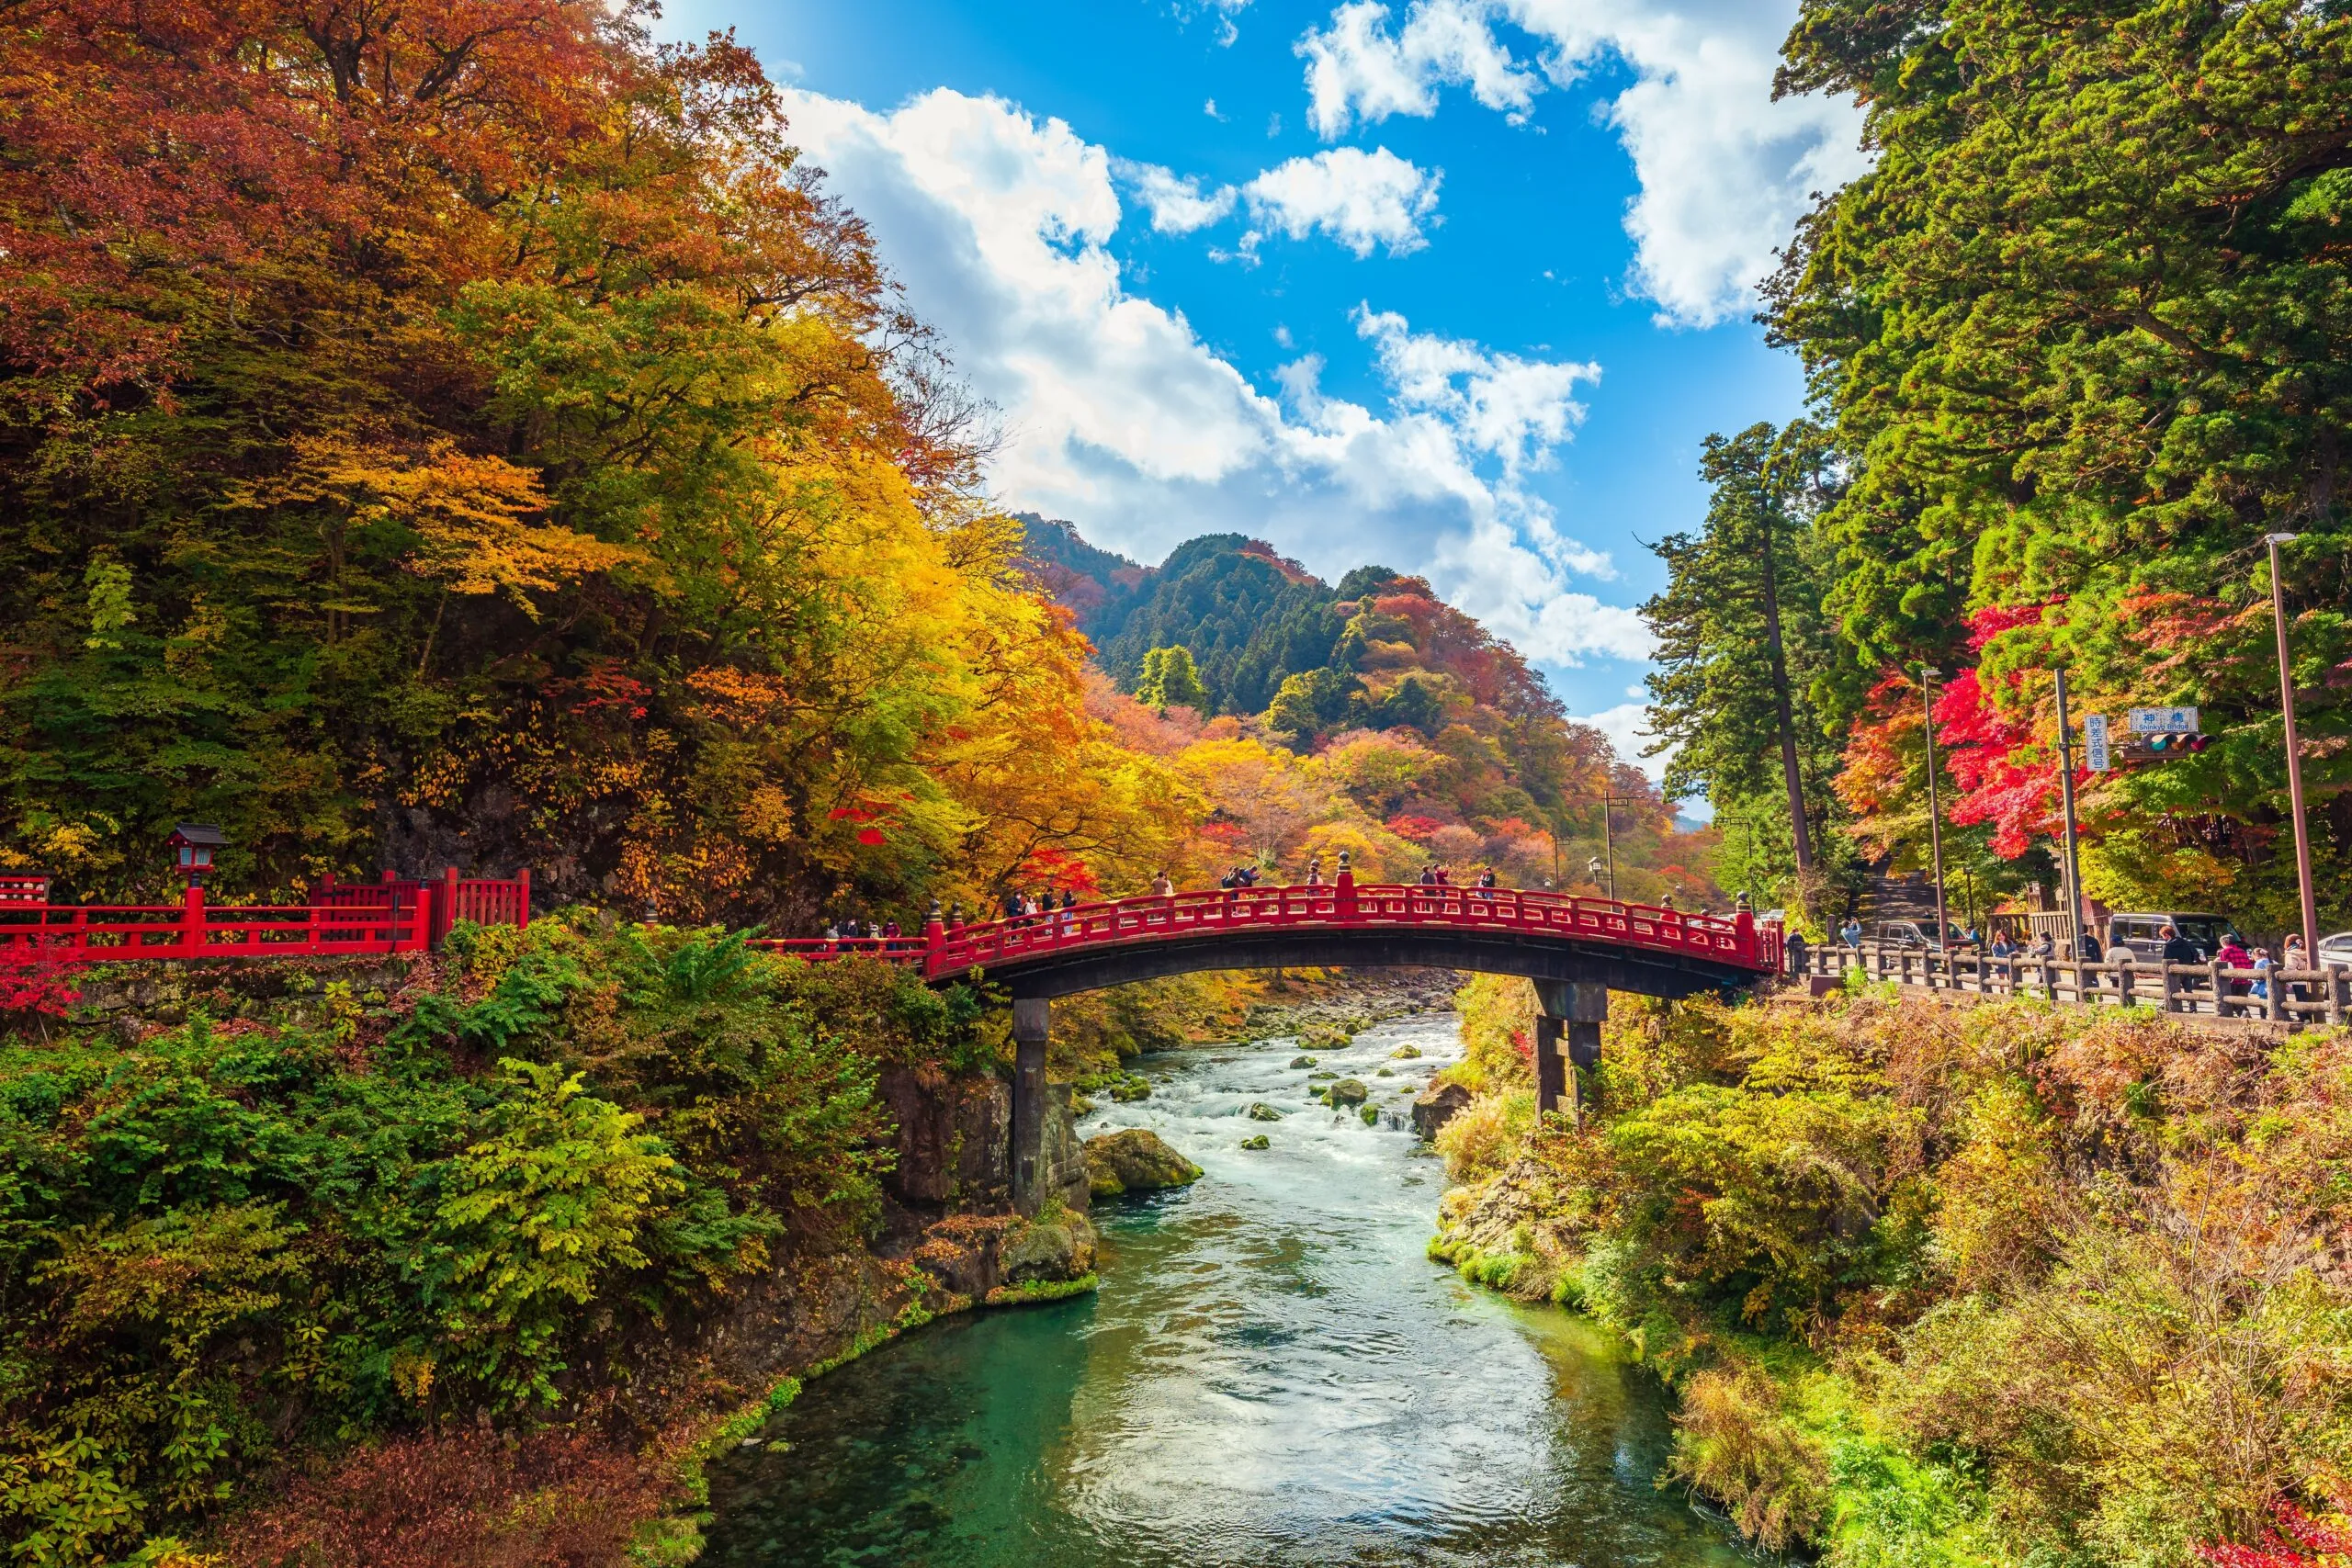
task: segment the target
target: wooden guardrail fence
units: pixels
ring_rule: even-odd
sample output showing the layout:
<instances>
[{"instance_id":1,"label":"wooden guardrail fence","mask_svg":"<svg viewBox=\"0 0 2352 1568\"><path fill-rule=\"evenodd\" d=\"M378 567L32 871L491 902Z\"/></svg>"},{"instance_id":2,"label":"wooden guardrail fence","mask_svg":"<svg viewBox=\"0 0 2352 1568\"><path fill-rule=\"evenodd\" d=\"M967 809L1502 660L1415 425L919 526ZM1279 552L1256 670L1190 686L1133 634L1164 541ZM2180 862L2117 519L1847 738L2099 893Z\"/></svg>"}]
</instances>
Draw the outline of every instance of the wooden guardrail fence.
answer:
<instances>
[{"instance_id":1,"label":"wooden guardrail fence","mask_svg":"<svg viewBox=\"0 0 2352 1568\"><path fill-rule=\"evenodd\" d=\"M2019 955L1998 957L1972 950L1947 953L1865 942L1857 948L1835 943L1808 946L1792 970L1804 976L1838 980L1858 968L1866 980L1981 997L2035 996L2065 1005L2149 1008L2165 1013L2271 1021L2293 1026L2340 1025L2352 1014L2352 973L2341 968L2261 971L2211 963L2197 964L2157 964L2125 955L2099 962Z\"/></svg>"}]
</instances>

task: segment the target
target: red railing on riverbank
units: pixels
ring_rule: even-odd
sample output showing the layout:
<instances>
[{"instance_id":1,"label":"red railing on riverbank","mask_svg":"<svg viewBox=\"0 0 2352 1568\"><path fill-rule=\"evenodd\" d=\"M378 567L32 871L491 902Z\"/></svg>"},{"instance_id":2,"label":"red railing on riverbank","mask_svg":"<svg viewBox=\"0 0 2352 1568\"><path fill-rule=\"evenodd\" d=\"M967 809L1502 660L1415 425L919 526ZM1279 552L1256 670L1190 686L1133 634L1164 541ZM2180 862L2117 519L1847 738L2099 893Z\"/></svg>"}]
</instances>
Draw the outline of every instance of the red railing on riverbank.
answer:
<instances>
[{"instance_id":1,"label":"red railing on riverbank","mask_svg":"<svg viewBox=\"0 0 2352 1568\"><path fill-rule=\"evenodd\" d=\"M1344 883L1333 886L1271 887L1139 896L1013 919L929 931L922 937L883 939L762 939L755 945L814 962L861 955L917 966L929 979L1081 950L1228 933L1238 935L1280 929L1439 930L1605 943L1649 953L1678 953L1767 973L1781 964L1780 927L1758 924L1746 912L1728 917L1686 915L1671 909L1530 891Z\"/></svg>"},{"instance_id":2,"label":"red railing on riverbank","mask_svg":"<svg viewBox=\"0 0 2352 1568\"><path fill-rule=\"evenodd\" d=\"M430 887L369 902L247 907L209 905L200 888L191 888L178 906L74 906L0 904L0 963L12 968L122 961L357 955L423 951L431 939L435 898Z\"/></svg>"},{"instance_id":3,"label":"red railing on riverbank","mask_svg":"<svg viewBox=\"0 0 2352 1568\"><path fill-rule=\"evenodd\" d=\"M346 908L377 908L426 890L434 894L430 943L437 949L454 923L466 919L480 924L527 927L530 919L530 872L526 867L511 878L464 878L452 867L433 883L399 878L388 871L378 884L337 884L331 873L311 892L311 904Z\"/></svg>"}]
</instances>

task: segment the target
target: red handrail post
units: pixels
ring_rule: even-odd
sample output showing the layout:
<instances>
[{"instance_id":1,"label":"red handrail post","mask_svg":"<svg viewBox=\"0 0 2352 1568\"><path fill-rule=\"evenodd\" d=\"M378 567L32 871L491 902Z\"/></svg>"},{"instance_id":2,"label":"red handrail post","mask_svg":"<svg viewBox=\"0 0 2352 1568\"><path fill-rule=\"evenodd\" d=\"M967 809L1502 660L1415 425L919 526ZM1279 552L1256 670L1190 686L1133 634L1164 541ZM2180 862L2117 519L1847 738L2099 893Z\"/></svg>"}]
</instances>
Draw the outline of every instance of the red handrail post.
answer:
<instances>
[{"instance_id":1,"label":"red handrail post","mask_svg":"<svg viewBox=\"0 0 2352 1568\"><path fill-rule=\"evenodd\" d=\"M205 902L201 885L191 881L187 889L183 906L181 944L187 951L187 956L193 958L202 957L205 948Z\"/></svg>"},{"instance_id":2,"label":"red handrail post","mask_svg":"<svg viewBox=\"0 0 2352 1568\"><path fill-rule=\"evenodd\" d=\"M526 928L530 922L531 908L530 880L531 876L530 869L526 866L518 870L516 880L519 885L519 905L517 921L518 928Z\"/></svg>"},{"instance_id":3,"label":"red handrail post","mask_svg":"<svg viewBox=\"0 0 2352 1568\"><path fill-rule=\"evenodd\" d=\"M1337 874L1334 884L1334 900L1335 917L1341 921L1353 920L1357 912L1356 887L1351 869L1342 868Z\"/></svg>"},{"instance_id":4,"label":"red handrail post","mask_svg":"<svg viewBox=\"0 0 2352 1568\"><path fill-rule=\"evenodd\" d=\"M388 944L393 951L423 951L435 942L436 912L434 890L427 886L419 886L415 895L417 902L413 919L404 936L396 930L387 931ZM397 902L391 914L397 919Z\"/></svg>"},{"instance_id":5,"label":"red handrail post","mask_svg":"<svg viewBox=\"0 0 2352 1568\"><path fill-rule=\"evenodd\" d=\"M1741 958L1752 965L1758 958L1757 928L1753 914L1747 908L1742 907L1736 910L1734 920L1736 951Z\"/></svg>"},{"instance_id":6,"label":"red handrail post","mask_svg":"<svg viewBox=\"0 0 2352 1568\"><path fill-rule=\"evenodd\" d=\"M430 946L437 950L442 945L456 917L459 877L458 869L453 865L445 869L441 897L434 901L430 935Z\"/></svg>"}]
</instances>

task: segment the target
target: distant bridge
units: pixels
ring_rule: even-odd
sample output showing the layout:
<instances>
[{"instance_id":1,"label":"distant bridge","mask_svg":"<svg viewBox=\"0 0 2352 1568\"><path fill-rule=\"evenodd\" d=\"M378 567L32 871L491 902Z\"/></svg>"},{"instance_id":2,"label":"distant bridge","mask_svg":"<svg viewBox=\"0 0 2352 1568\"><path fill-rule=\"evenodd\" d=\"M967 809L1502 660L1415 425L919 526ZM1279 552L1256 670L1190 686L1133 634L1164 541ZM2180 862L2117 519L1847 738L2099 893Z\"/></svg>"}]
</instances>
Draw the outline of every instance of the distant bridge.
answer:
<instances>
[{"instance_id":1,"label":"distant bridge","mask_svg":"<svg viewBox=\"0 0 2352 1568\"><path fill-rule=\"evenodd\" d=\"M1781 931L1742 910L1728 917L1684 914L1668 908L1519 890L1357 884L1344 873L1336 884L1141 896L952 929L934 920L918 939L765 939L756 945L818 963L861 956L910 966L934 985L978 976L1006 987L1013 996L1016 1055L1013 1105L1016 1204L1031 1213L1042 1199L1036 1179L1045 1103L1045 1059L1052 998L1139 980L1204 971L1291 966L1441 967L1533 979L1543 1006L1535 1051L1540 1110L1554 1110L1572 1090L1568 1068L1595 1063L1609 989L1671 998L1743 988L1781 965Z\"/></svg>"}]
</instances>

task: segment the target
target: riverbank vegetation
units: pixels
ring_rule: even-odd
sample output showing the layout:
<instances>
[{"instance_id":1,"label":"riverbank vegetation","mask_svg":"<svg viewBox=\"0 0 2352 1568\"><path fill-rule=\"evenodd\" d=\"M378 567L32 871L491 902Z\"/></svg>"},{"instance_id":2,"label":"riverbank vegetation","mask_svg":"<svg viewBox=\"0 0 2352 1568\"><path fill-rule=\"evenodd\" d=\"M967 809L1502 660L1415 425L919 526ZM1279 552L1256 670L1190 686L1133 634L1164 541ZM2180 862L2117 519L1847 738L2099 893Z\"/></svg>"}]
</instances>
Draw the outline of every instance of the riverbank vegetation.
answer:
<instances>
[{"instance_id":1,"label":"riverbank vegetation","mask_svg":"<svg viewBox=\"0 0 2352 1568\"><path fill-rule=\"evenodd\" d=\"M1456 1187L1433 1251L1481 1283L1586 1312L1618 1331L1634 1357L1673 1384L1679 1401L1675 1479L1720 1502L1750 1539L1844 1565L1910 1563L2134 1565L2303 1562L2296 1530L2352 1503L2351 1280L2342 1257L2352 1057L2341 1037L2301 1036L2275 1045L2146 1015L2069 1013L2029 1003L1944 1007L1917 998L1861 996L1809 1003L1646 1007L1620 998L1583 1122L1480 1128L1517 1090L1505 1079L1440 1135ZM1511 1018L1471 996L1464 1039L1510 1033ZM2272 1552L2228 1558L2224 1543Z\"/></svg>"},{"instance_id":2,"label":"riverbank vegetation","mask_svg":"<svg viewBox=\"0 0 2352 1568\"><path fill-rule=\"evenodd\" d=\"M876 964L809 967L757 953L722 933L642 930L582 914L490 931L461 928L448 955L388 996L334 979L270 1005L206 1008L126 1045L117 1032L72 1027L47 1043L0 1042L0 1527L17 1562L58 1567L127 1560L173 1537L215 1535L229 1562L473 1562L503 1540L512 1562L616 1562L634 1533L676 1496L649 1438L693 1416L752 1396L708 1359L683 1354L699 1320L756 1290L859 1259L879 1220L891 1146L876 1079L892 1066L956 1075L996 1064L977 1008ZM388 1499L388 1542L422 1509L437 1556L366 1548L343 1513L350 1497Z\"/></svg>"}]
</instances>

